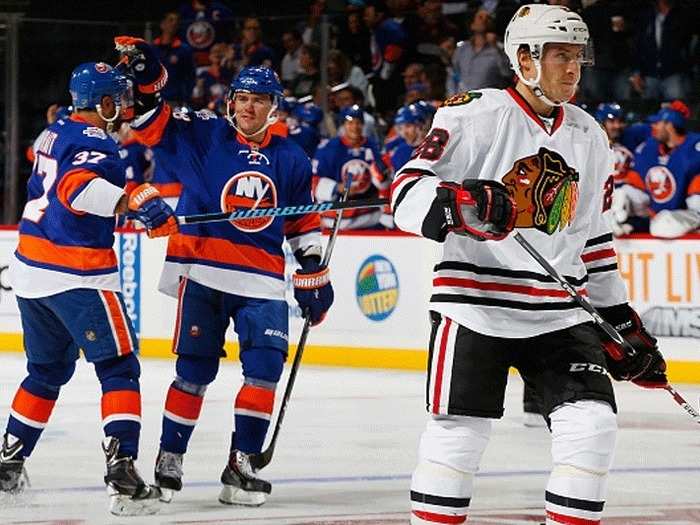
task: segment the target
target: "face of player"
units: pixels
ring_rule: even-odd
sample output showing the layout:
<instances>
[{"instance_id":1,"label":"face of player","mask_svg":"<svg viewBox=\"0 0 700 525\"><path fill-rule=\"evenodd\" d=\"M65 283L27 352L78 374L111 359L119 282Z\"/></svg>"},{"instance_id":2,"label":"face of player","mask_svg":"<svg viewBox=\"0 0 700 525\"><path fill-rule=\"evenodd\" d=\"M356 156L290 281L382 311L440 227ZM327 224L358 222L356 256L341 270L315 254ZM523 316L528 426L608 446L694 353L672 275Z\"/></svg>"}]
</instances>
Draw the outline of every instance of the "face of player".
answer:
<instances>
[{"instance_id":1,"label":"face of player","mask_svg":"<svg viewBox=\"0 0 700 525\"><path fill-rule=\"evenodd\" d=\"M355 119L347 120L344 122L345 135L348 140L352 142L360 142L363 137L362 130L363 132L363 123L360 119L356 118Z\"/></svg>"},{"instance_id":2,"label":"face of player","mask_svg":"<svg viewBox=\"0 0 700 525\"><path fill-rule=\"evenodd\" d=\"M270 111L272 107L271 97L267 94L245 93L240 92L235 94L234 101L233 100L236 123L239 129L245 134L252 135L262 129L266 122Z\"/></svg>"},{"instance_id":3,"label":"face of player","mask_svg":"<svg viewBox=\"0 0 700 525\"><path fill-rule=\"evenodd\" d=\"M410 145L417 145L418 142L424 138L422 135L422 127L412 123L407 124L401 124L397 126L397 131L402 138Z\"/></svg>"},{"instance_id":4,"label":"face of player","mask_svg":"<svg viewBox=\"0 0 700 525\"><path fill-rule=\"evenodd\" d=\"M581 62L584 57L584 46L576 44L565 44L553 43L544 45L544 52L541 61L542 71L540 85L547 97L554 102L560 103L570 100L574 95L581 76Z\"/></svg>"},{"instance_id":5,"label":"face of player","mask_svg":"<svg viewBox=\"0 0 700 525\"><path fill-rule=\"evenodd\" d=\"M662 143L667 143L670 139L670 126L672 125L664 121L660 121L652 125L652 136L657 140Z\"/></svg>"},{"instance_id":6,"label":"face of player","mask_svg":"<svg viewBox=\"0 0 700 525\"><path fill-rule=\"evenodd\" d=\"M614 142L619 140L621 136L624 129L624 123L621 119L617 118L613 118L611 119L607 119L604 121L603 126L607 134L609 139Z\"/></svg>"}]
</instances>

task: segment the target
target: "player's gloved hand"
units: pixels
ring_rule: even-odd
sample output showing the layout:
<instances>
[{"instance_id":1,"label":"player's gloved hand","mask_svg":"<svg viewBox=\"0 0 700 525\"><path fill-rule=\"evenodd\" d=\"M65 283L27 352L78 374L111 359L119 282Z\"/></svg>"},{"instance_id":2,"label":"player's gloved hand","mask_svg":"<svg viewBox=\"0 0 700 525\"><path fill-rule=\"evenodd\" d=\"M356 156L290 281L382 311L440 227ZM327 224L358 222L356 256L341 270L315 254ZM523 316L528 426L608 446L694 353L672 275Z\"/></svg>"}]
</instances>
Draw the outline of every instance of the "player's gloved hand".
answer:
<instances>
[{"instance_id":1,"label":"player's gloved hand","mask_svg":"<svg viewBox=\"0 0 700 525\"><path fill-rule=\"evenodd\" d=\"M613 234L617 237L631 233L633 229L633 226L627 222L631 214L632 203L625 191L620 188L620 189L614 191L613 194L611 208L611 226Z\"/></svg>"},{"instance_id":2,"label":"player's gloved hand","mask_svg":"<svg viewBox=\"0 0 700 525\"><path fill-rule=\"evenodd\" d=\"M449 182L442 182L436 191L438 200L444 212L447 231L466 236L480 241L487 240L502 240L514 229L517 213L517 208L515 202L503 184L494 181L467 179L461 185Z\"/></svg>"},{"instance_id":3,"label":"player's gloved hand","mask_svg":"<svg viewBox=\"0 0 700 525\"><path fill-rule=\"evenodd\" d=\"M646 388L662 388L667 385L666 370L666 363L658 348L656 339L646 331L639 316L628 304L624 304L598 309L601 316L615 328L636 351L635 355L630 355L624 348L613 341L602 331L601 339L606 359L608 370L614 379L620 381L631 381L639 386Z\"/></svg>"},{"instance_id":4,"label":"player's gloved hand","mask_svg":"<svg viewBox=\"0 0 700 525\"><path fill-rule=\"evenodd\" d=\"M322 265L314 258L307 258L302 263L303 267L295 272L293 276L294 296L302 310L305 314L310 316L311 325L314 326L322 322L334 299L334 294L330 279L329 269Z\"/></svg>"},{"instance_id":5,"label":"player's gloved hand","mask_svg":"<svg viewBox=\"0 0 700 525\"><path fill-rule=\"evenodd\" d=\"M161 197L159 191L153 186L147 183L144 183L134 189L131 193L128 200L129 218L138 220L146 227L149 238L167 236L178 232L178 226L176 218L172 209Z\"/></svg>"},{"instance_id":6,"label":"player's gloved hand","mask_svg":"<svg viewBox=\"0 0 700 525\"><path fill-rule=\"evenodd\" d=\"M154 48L144 40L140 38L129 36L118 36L114 38L116 50L121 54L122 61L128 65L136 83L139 92L145 94L152 94L157 92L164 87L168 79L167 71L160 61Z\"/></svg>"}]
</instances>

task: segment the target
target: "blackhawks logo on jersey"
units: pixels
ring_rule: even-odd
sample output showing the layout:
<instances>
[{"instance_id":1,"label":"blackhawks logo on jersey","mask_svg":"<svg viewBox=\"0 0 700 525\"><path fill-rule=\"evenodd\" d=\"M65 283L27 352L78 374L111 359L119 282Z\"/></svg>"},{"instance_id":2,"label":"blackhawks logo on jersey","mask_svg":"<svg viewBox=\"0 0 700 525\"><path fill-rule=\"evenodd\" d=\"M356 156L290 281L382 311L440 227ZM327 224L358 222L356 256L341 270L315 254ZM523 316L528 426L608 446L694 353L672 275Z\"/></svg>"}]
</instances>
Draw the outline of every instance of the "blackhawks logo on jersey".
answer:
<instances>
[{"instance_id":1,"label":"blackhawks logo on jersey","mask_svg":"<svg viewBox=\"0 0 700 525\"><path fill-rule=\"evenodd\" d=\"M455 106L467 104L473 100L481 97L483 93L472 91L455 94L444 101L443 106Z\"/></svg>"},{"instance_id":2,"label":"blackhawks logo on jersey","mask_svg":"<svg viewBox=\"0 0 700 525\"><path fill-rule=\"evenodd\" d=\"M574 218L579 195L578 181L580 176L575 169L568 166L565 160L559 153L541 147L537 154L516 160L512 169L501 179L516 202L518 210L516 228L534 228L551 235L558 229L561 230L570 224Z\"/></svg>"},{"instance_id":3,"label":"blackhawks logo on jersey","mask_svg":"<svg viewBox=\"0 0 700 525\"><path fill-rule=\"evenodd\" d=\"M237 174L230 178L224 186L221 195L221 211L230 212L249 209L256 209L273 208L277 206L277 192L273 181L265 174L255 171L246 171ZM261 217L259 218L241 219L231 222L238 230L249 233L259 232L269 226L274 221L274 217Z\"/></svg>"}]
</instances>

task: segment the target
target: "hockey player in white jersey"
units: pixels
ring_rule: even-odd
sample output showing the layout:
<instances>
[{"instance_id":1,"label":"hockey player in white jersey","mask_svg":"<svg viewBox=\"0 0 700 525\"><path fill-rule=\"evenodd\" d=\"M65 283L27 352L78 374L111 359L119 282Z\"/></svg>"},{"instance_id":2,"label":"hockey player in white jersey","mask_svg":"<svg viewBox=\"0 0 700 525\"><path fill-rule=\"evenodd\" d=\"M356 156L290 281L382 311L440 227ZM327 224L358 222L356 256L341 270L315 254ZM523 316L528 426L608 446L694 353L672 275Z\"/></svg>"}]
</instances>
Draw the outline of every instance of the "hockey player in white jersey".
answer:
<instances>
[{"instance_id":1,"label":"hockey player in white jersey","mask_svg":"<svg viewBox=\"0 0 700 525\"><path fill-rule=\"evenodd\" d=\"M613 159L604 131L582 110L570 104L588 56L588 28L579 15L559 6L529 5L520 7L507 28L504 46L518 79L516 87L503 90L486 89L454 96L436 113L432 130L392 183L392 206L397 227L444 243L443 260L436 266L430 305L432 323L427 391L428 424L421 438L418 462L411 485L411 524L466 523L474 476L491 433L491 419L501 418L509 366L514 366L539 395L551 430L553 468L545 492L546 524L600 524L616 435L616 407L612 386L606 370L617 380L631 380L643 387L665 386L665 363L653 340L626 301L626 290L618 272L608 218L613 186ZM599 334L586 313L508 235L515 227L577 290L588 295L595 306L633 345L637 353L631 357Z\"/></svg>"}]
</instances>

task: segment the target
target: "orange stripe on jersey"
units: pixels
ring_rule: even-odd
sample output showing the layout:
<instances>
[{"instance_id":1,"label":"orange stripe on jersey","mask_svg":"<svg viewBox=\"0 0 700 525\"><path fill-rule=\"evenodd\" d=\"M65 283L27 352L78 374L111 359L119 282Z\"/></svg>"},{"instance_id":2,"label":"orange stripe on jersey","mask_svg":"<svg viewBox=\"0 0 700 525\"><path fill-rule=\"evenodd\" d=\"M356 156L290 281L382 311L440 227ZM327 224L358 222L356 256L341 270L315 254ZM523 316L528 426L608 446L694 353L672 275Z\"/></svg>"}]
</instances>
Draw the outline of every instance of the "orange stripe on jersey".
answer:
<instances>
[{"instance_id":1,"label":"orange stripe on jersey","mask_svg":"<svg viewBox=\"0 0 700 525\"><path fill-rule=\"evenodd\" d=\"M265 132L263 139L261 143L254 142L249 140L238 132L236 137L238 141L242 144L247 145L252 148L261 149L259 148L264 148L270 143L272 136L271 130L269 126Z\"/></svg>"},{"instance_id":2,"label":"orange stripe on jersey","mask_svg":"<svg viewBox=\"0 0 700 525\"><path fill-rule=\"evenodd\" d=\"M20 387L17 392L13 400L12 406L12 410L30 420L40 423L47 423L54 407L56 401L43 398L35 395Z\"/></svg>"},{"instance_id":3,"label":"orange stripe on jersey","mask_svg":"<svg viewBox=\"0 0 700 525\"><path fill-rule=\"evenodd\" d=\"M300 234L315 230L320 228L320 218L318 214L309 214L297 219L285 222L284 229L285 235Z\"/></svg>"},{"instance_id":4,"label":"orange stripe on jersey","mask_svg":"<svg viewBox=\"0 0 700 525\"><path fill-rule=\"evenodd\" d=\"M155 187L160 192L160 196L164 198L169 197L179 197L182 191L182 184L178 182L166 183L153 183L152 181L151 185Z\"/></svg>"},{"instance_id":5,"label":"orange stripe on jersey","mask_svg":"<svg viewBox=\"0 0 700 525\"><path fill-rule=\"evenodd\" d=\"M99 292L103 298L113 331L113 335L117 347L118 355L122 356L132 352L133 348L132 343L125 316L118 298L114 291L100 290Z\"/></svg>"},{"instance_id":6,"label":"orange stripe on jersey","mask_svg":"<svg viewBox=\"0 0 700 525\"><path fill-rule=\"evenodd\" d=\"M271 134L280 136L286 138L288 135L288 127L286 123L280 120L278 120L269 126L270 132Z\"/></svg>"},{"instance_id":7,"label":"orange stripe on jersey","mask_svg":"<svg viewBox=\"0 0 700 525\"><path fill-rule=\"evenodd\" d=\"M104 393L101 400L101 414L103 420L115 414L131 414L141 417L141 397L139 391L125 390L117 390Z\"/></svg>"},{"instance_id":8,"label":"orange stripe on jersey","mask_svg":"<svg viewBox=\"0 0 700 525\"><path fill-rule=\"evenodd\" d=\"M171 109L167 104L163 104L159 109L160 112L154 120L144 128L138 130L132 129L133 134L137 141L147 146L153 146L160 142L164 131L169 121L171 113Z\"/></svg>"},{"instance_id":9,"label":"orange stripe on jersey","mask_svg":"<svg viewBox=\"0 0 700 525\"><path fill-rule=\"evenodd\" d=\"M112 248L96 248L58 245L48 240L26 234L20 234L17 251L22 256L33 261L80 270L88 270L109 269L117 266L116 256Z\"/></svg>"},{"instance_id":10,"label":"orange stripe on jersey","mask_svg":"<svg viewBox=\"0 0 700 525\"><path fill-rule=\"evenodd\" d=\"M56 194L60 202L70 211L79 215L84 215L86 212L74 210L71 205L70 200L77 189L87 182L99 176L96 173L85 169L76 169L68 172L63 176L56 189Z\"/></svg>"},{"instance_id":11,"label":"orange stripe on jersey","mask_svg":"<svg viewBox=\"0 0 700 525\"><path fill-rule=\"evenodd\" d=\"M688 187L687 194L689 196L696 194L700 194L700 174L696 174L691 180L691 181Z\"/></svg>"},{"instance_id":12,"label":"orange stripe on jersey","mask_svg":"<svg viewBox=\"0 0 700 525\"><path fill-rule=\"evenodd\" d=\"M272 413L274 404L274 391L258 386L248 384L244 384L238 394L235 401L234 407L238 409L245 409L270 414Z\"/></svg>"},{"instance_id":13,"label":"orange stripe on jersey","mask_svg":"<svg viewBox=\"0 0 700 525\"><path fill-rule=\"evenodd\" d=\"M625 183L629 184L645 192L645 185L643 180L640 174L633 170L628 170L625 179Z\"/></svg>"},{"instance_id":14,"label":"orange stripe on jersey","mask_svg":"<svg viewBox=\"0 0 700 525\"><path fill-rule=\"evenodd\" d=\"M203 397L187 393L170 386L165 403L165 410L175 415L186 419L197 420L200 414L203 401Z\"/></svg>"},{"instance_id":15,"label":"orange stripe on jersey","mask_svg":"<svg viewBox=\"0 0 700 525\"><path fill-rule=\"evenodd\" d=\"M284 257L272 255L262 249L231 242L223 239L200 237L181 234L171 235L167 251L168 256L191 258L257 269L273 273L284 274Z\"/></svg>"}]
</instances>

